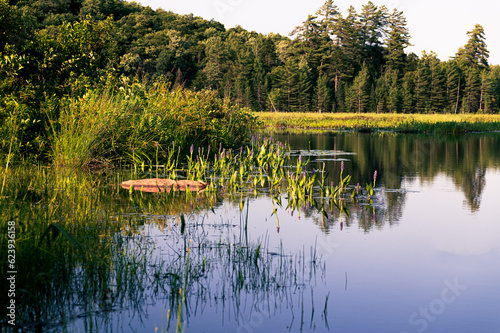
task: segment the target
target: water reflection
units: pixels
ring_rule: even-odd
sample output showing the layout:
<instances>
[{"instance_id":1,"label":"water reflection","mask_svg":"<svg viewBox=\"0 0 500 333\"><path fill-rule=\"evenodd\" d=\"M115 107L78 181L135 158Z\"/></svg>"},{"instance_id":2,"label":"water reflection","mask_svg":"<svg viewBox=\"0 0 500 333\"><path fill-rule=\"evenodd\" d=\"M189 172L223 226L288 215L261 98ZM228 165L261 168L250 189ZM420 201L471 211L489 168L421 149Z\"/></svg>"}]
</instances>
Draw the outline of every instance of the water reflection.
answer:
<instances>
[{"instance_id":1,"label":"water reflection","mask_svg":"<svg viewBox=\"0 0 500 333\"><path fill-rule=\"evenodd\" d=\"M291 143L295 157L310 157L309 172L325 167L331 181L338 182L341 162L352 176L350 192L357 183L363 186L372 180L374 170L378 171L377 186L372 197L343 197L334 202L316 193L297 207L288 207L286 189L282 193L280 206L269 192L228 194L214 193L165 195L131 193L116 186L124 179L116 175L99 176L26 171L11 177L8 194L12 200L0 202L1 221L13 219L32 236L18 241L18 262L23 270L18 279L20 312L18 318L20 327L28 331L174 331L179 327L194 332L226 331L230 332L321 331L348 332L418 332L420 328L411 318L423 319L419 311L439 303L443 290L456 282L465 288L445 310L426 323L432 332L498 332L498 295L500 291L500 227L497 216L497 189L500 185L500 134L472 135L458 138L391 134L363 135L351 133L299 134L284 133L274 136ZM50 225L61 224L90 250L86 252Z\"/></svg>"},{"instance_id":2,"label":"water reflection","mask_svg":"<svg viewBox=\"0 0 500 333\"><path fill-rule=\"evenodd\" d=\"M347 172L352 175L351 184L362 183L370 179L374 170L378 170L381 180L380 185L388 189L404 189L403 183L418 180L424 182L432 182L438 175L442 173L451 178L458 189L465 194L467 205L473 213L480 208L482 195L485 185L485 173L487 169L498 169L500 165L500 133L482 134L470 134L461 136L443 135L415 135L388 133L369 134L337 132L311 133L284 132L278 133L272 133L273 137L280 141L289 142L291 147L305 151L314 150L330 150L354 153L350 155L342 154L328 161L318 156L310 156L311 162L311 167L319 169L322 163L326 163L326 169L336 180L340 167L341 159L350 161L346 165ZM388 211L402 207L404 203L404 195L396 195L385 198L388 205ZM396 221L399 213L388 213L392 221Z\"/></svg>"}]
</instances>

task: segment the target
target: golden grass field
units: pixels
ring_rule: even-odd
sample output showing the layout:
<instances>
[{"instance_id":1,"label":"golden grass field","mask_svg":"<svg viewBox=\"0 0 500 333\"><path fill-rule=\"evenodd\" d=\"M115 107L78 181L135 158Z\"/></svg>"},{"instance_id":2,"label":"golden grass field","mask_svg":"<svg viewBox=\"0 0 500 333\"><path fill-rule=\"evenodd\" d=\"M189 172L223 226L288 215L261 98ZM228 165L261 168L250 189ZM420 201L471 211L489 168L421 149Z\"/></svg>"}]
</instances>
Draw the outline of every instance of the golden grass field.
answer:
<instances>
[{"instance_id":1,"label":"golden grass field","mask_svg":"<svg viewBox=\"0 0 500 333\"><path fill-rule=\"evenodd\" d=\"M312 129L367 130L390 130L404 132L458 132L481 131L495 131L500 130L500 115L456 114L385 114L365 113L361 114L353 113L286 113L264 112L255 112L259 118L263 127L278 127Z\"/></svg>"}]
</instances>

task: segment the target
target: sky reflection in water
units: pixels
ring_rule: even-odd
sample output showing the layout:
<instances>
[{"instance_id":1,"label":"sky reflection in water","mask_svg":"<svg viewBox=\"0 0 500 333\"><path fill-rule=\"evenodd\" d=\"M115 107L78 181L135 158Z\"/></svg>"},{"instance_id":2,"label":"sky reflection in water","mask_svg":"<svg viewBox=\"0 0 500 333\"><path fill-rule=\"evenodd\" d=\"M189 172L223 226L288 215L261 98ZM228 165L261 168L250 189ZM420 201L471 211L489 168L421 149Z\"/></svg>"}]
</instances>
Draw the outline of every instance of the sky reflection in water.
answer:
<instances>
[{"instance_id":1,"label":"sky reflection in water","mask_svg":"<svg viewBox=\"0 0 500 333\"><path fill-rule=\"evenodd\" d=\"M312 150L341 150L348 153L331 159L312 155L310 168L320 169L324 162L333 180L337 179L341 160L345 161L346 171L354 176L351 185L368 183L376 169L379 175L373 209L362 204L350 206L350 217L340 217L337 210L326 219L312 209L291 212L282 207L273 215L273 202L266 196L250 199L248 205L248 233L244 234L238 204L225 201L218 207L199 216L188 216L188 225L200 224L211 242L237 243L243 239L253 245L262 243L274 270L279 270L279 257L305 267L296 271L296 284L268 290L258 289L230 294L224 270L214 270L201 288L207 293L189 300L189 317L186 324L186 332L326 332L500 332L500 220L497 215L500 184L500 135L479 135L463 138L325 133L321 134L289 134L275 135L279 139L289 141L293 149ZM119 314L113 319L141 331L154 331L165 319L169 304L165 296L160 296L147 307L147 318L137 318L125 312ZM145 231L157 241L157 251L168 260L168 252L173 246L169 231L151 223ZM316 265L309 264L316 252ZM277 217L281 227L277 233ZM282 205L286 208L286 193ZM281 248L284 255L278 256Z\"/></svg>"}]
</instances>

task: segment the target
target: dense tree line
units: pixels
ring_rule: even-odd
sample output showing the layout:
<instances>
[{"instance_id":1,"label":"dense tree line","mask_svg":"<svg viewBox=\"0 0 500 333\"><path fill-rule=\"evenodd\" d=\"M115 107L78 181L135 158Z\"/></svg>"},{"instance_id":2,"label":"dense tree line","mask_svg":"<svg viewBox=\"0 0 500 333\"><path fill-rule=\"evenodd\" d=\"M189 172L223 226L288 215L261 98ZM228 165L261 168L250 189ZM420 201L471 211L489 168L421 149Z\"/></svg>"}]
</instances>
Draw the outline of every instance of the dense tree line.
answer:
<instances>
[{"instance_id":1,"label":"dense tree line","mask_svg":"<svg viewBox=\"0 0 500 333\"><path fill-rule=\"evenodd\" d=\"M153 10L135 3L118 0L0 0L0 92L4 107L10 103L24 103L34 106L48 96L76 95L110 78L134 77L140 80L165 79L175 86L182 86L195 90L214 89L223 97L254 110L336 112L451 113L497 113L500 109L500 66L489 66L484 30L479 24L467 33L468 42L449 61L440 61L434 52L423 53L421 57L405 51L411 42L404 13L368 2L358 11L352 6L343 15L332 0L327 0L315 15L311 15L287 37L271 33L267 35L247 31L240 27L226 30L222 24L190 15L180 15L164 10Z\"/></svg>"}]
</instances>

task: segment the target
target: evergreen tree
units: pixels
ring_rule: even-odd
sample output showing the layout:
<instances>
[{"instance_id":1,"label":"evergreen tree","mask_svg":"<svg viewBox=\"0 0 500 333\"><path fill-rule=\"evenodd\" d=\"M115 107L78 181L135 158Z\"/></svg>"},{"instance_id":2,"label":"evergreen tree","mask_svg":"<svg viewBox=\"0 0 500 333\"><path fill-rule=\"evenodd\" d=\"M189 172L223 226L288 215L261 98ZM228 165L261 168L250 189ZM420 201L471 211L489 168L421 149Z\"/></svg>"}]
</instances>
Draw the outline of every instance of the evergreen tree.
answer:
<instances>
[{"instance_id":1,"label":"evergreen tree","mask_svg":"<svg viewBox=\"0 0 500 333\"><path fill-rule=\"evenodd\" d=\"M360 25L360 39L364 58L370 60L369 64L375 71L379 71L383 63L383 57L384 51L383 46L384 42L383 39L387 33L387 26L388 14L385 6L379 8L369 1L368 4L363 6L359 19Z\"/></svg>"},{"instance_id":2,"label":"evergreen tree","mask_svg":"<svg viewBox=\"0 0 500 333\"><path fill-rule=\"evenodd\" d=\"M461 48L460 48L455 57L459 59L467 65L474 67L486 68L490 65L488 65L489 52L485 40L485 34L484 29L480 24L476 24L474 30L466 32L468 37L469 37L468 42Z\"/></svg>"},{"instance_id":3,"label":"evergreen tree","mask_svg":"<svg viewBox=\"0 0 500 333\"><path fill-rule=\"evenodd\" d=\"M489 72L491 82L492 106L492 112L497 113L500 111L500 66L498 65L494 65L490 67L490 74Z\"/></svg>"},{"instance_id":4,"label":"evergreen tree","mask_svg":"<svg viewBox=\"0 0 500 333\"><path fill-rule=\"evenodd\" d=\"M387 104L388 112L393 113L399 113L402 111L402 107L403 99L401 89L399 76L398 71L389 71L388 77L389 81L388 92Z\"/></svg>"},{"instance_id":5,"label":"evergreen tree","mask_svg":"<svg viewBox=\"0 0 500 333\"><path fill-rule=\"evenodd\" d=\"M472 67L467 70L465 74L465 78L464 95L462 105L462 113L475 113L479 109L481 96L481 82L480 73L478 69Z\"/></svg>"},{"instance_id":6,"label":"evergreen tree","mask_svg":"<svg viewBox=\"0 0 500 333\"><path fill-rule=\"evenodd\" d=\"M337 39L338 33L337 29L337 25L339 18L340 13L337 6L335 5L333 0L326 0L326 1L316 14L319 17L321 17L320 26L320 31L326 34L330 39L335 41Z\"/></svg>"},{"instance_id":7,"label":"evergreen tree","mask_svg":"<svg viewBox=\"0 0 500 333\"><path fill-rule=\"evenodd\" d=\"M445 110L449 112L457 113L459 109L460 98L462 82L463 81L461 72L457 61L453 60L446 63L445 62L446 81L446 105Z\"/></svg>"},{"instance_id":8,"label":"evergreen tree","mask_svg":"<svg viewBox=\"0 0 500 333\"><path fill-rule=\"evenodd\" d=\"M426 62L428 66L429 70L429 111L434 112L442 112L445 106L446 92L446 83L441 63L438 58L436 54L431 52L431 53L426 55L426 57L422 60Z\"/></svg>"},{"instance_id":9,"label":"evergreen tree","mask_svg":"<svg viewBox=\"0 0 500 333\"><path fill-rule=\"evenodd\" d=\"M420 60L418 67L415 73L415 88L414 92L415 98L415 112L420 113L427 113L429 109L429 98L430 76L428 64L426 61ZM425 52L424 57L425 59Z\"/></svg>"},{"instance_id":10,"label":"evergreen tree","mask_svg":"<svg viewBox=\"0 0 500 333\"><path fill-rule=\"evenodd\" d=\"M371 100L374 100L376 113L383 113L387 112L387 110L388 86L386 80L387 75L383 75L378 78L375 85L374 94L374 98Z\"/></svg>"},{"instance_id":11,"label":"evergreen tree","mask_svg":"<svg viewBox=\"0 0 500 333\"><path fill-rule=\"evenodd\" d=\"M297 96L298 92L298 87L297 85L299 68L297 62L291 57L286 59L285 63L281 66L279 66L273 70L272 74L273 80L273 89L271 97L274 104L281 109L289 112L298 110Z\"/></svg>"},{"instance_id":12,"label":"evergreen tree","mask_svg":"<svg viewBox=\"0 0 500 333\"><path fill-rule=\"evenodd\" d=\"M393 13L390 16L388 21L390 30L387 42L386 55L385 54L386 65L390 71L395 70L402 74L406 63L406 55L404 51L410 44L410 35L407 26L406 18L403 16L403 12L394 9Z\"/></svg>"},{"instance_id":13,"label":"evergreen tree","mask_svg":"<svg viewBox=\"0 0 500 333\"><path fill-rule=\"evenodd\" d=\"M331 100L331 95L330 91L329 82L330 81L328 77L325 73L320 73L317 83L316 94L316 106L319 113L325 112L331 109L330 105L331 105L330 98Z\"/></svg>"},{"instance_id":14,"label":"evergreen tree","mask_svg":"<svg viewBox=\"0 0 500 333\"><path fill-rule=\"evenodd\" d=\"M415 113L416 103L414 92L415 92L415 72L409 71L404 75L403 80L401 91L402 96L403 112L406 113Z\"/></svg>"},{"instance_id":15,"label":"evergreen tree","mask_svg":"<svg viewBox=\"0 0 500 333\"><path fill-rule=\"evenodd\" d=\"M363 64L362 68L352 83L349 95L350 103L351 110L358 113L365 112L367 111L370 93L369 88L369 77L367 65Z\"/></svg>"},{"instance_id":16,"label":"evergreen tree","mask_svg":"<svg viewBox=\"0 0 500 333\"><path fill-rule=\"evenodd\" d=\"M317 15L321 17L322 43L322 56L320 65L318 69L318 73L323 72L327 75L331 75L333 79L334 94L337 92L342 74L344 70L343 57L341 46L341 41L340 22L342 18L337 6L333 2L333 0L327 0L323 6L318 10Z\"/></svg>"},{"instance_id":17,"label":"evergreen tree","mask_svg":"<svg viewBox=\"0 0 500 333\"><path fill-rule=\"evenodd\" d=\"M298 95L297 93L298 103L297 107L299 112L304 112L311 111L311 96L313 84L312 83L312 77L311 70L309 66L305 57L301 57L298 64L297 83Z\"/></svg>"},{"instance_id":18,"label":"evergreen tree","mask_svg":"<svg viewBox=\"0 0 500 333\"><path fill-rule=\"evenodd\" d=\"M481 83L479 103L479 107L478 112L481 113L492 113L493 103L494 100L492 86L493 85L489 71L484 68L481 73Z\"/></svg>"},{"instance_id":19,"label":"evergreen tree","mask_svg":"<svg viewBox=\"0 0 500 333\"><path fill-rule=\"evenodd\" d=\"M338 29L340 36L340 41L342 48L344 70L343 71L343 79L348 82L354 79L355 76L361 67L361 42L360 29L358 21L358 16L354 7L350 6L347 17L340 19L338 23Z\"/></svg>"}]
</instances>

